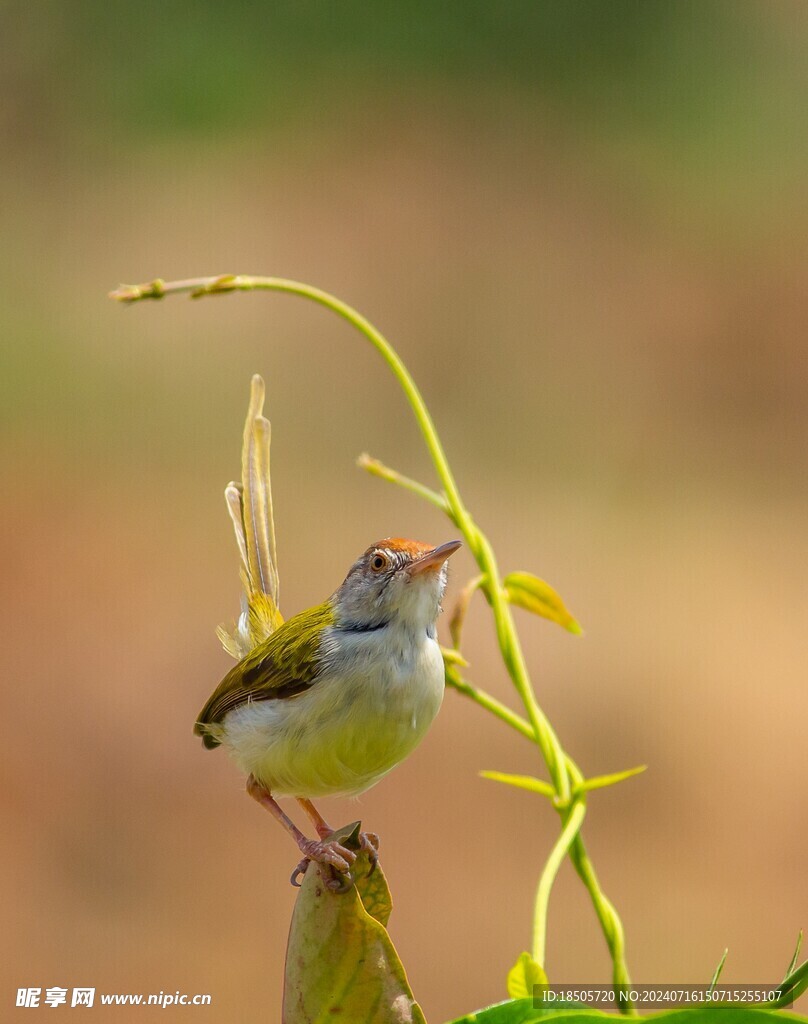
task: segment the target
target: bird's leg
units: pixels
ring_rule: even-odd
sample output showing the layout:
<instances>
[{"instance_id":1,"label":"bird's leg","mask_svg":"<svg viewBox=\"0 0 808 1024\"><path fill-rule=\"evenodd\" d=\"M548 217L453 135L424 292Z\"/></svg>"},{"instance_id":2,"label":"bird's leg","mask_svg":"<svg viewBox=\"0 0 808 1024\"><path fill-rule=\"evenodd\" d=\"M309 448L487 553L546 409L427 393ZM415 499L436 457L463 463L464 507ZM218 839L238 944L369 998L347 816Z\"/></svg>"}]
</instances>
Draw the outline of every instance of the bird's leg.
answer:
<instances>
[{"instance_id":1,"label":"bird's leg","mask_svg":"<svg viewBox=\"0 0 808 1024\"><path fill-rule=\"evenodd\" d=\"M352 884L350 868L357 856L353 851L337 843L326 843L321 840L309 840L284 812L274 799L269 791L250 774L247 783L247 791L249 795L267 809L280 824L290 833L304 857L292 875L291 880L293 885L298 885L297 876L306 872L309 862L314 861L331 869L332 877L326 880L327 886L335 892L346 892Z\"/></svg>"},{"instance_id":2,"label":"bird's leg","mask_svg":"<svg viewBox=\"0 0 808 1024\"><path fill-rule=\"evenodd\" d=\"M298 802L314 825L319 837L323 839L332 834L334 830L324 819L309 799L298 797Z\"/></svg>"},{"instance_id":3,"label":"bird's leg","mask_svg":"<svg viewBox=\"0 0 808 1024\"><path fill-rule=\"evenodd\" d=\"M300 805L313 823L321 840L331 835L334 831L317 810L311 801L306 798L297 798ZM360 832L359 837L360 847L368 856L370 867L369 874L372 874L378 861L378 851L380 843L378 835L371 832Z\"/></svg>"}]
</instances>

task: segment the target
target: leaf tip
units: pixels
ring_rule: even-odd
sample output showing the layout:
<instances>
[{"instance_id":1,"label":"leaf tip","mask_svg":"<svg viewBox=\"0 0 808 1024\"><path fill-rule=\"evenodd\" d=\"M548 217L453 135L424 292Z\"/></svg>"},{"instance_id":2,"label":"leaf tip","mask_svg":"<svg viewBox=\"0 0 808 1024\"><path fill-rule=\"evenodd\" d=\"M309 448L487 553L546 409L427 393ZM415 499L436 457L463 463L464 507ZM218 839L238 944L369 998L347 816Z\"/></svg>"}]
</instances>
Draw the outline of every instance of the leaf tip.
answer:
<instances>
[{"instance_id":1,"label":"leaf tip","mask_svg":"<svg viewBox=\"0 0 808 1024\"><path fill-rule=\"evenodd\" d=\"M455 665L462 668L467 668L470 664L458 649L454 648L448 648L441 645L441 652L445 665Z\"/></svg>"}]
</instances>

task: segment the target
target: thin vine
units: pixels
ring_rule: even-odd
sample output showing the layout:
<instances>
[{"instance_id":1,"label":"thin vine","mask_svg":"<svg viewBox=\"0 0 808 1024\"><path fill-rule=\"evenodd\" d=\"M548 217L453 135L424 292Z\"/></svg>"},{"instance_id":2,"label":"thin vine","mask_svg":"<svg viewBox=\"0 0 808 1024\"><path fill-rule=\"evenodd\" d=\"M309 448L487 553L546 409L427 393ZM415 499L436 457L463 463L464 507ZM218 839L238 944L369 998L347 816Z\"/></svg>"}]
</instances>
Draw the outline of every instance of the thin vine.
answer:
<instances>
[{"instance_id":1,"label":"thin vine","mask_svg":"<svg viewBox=\"0 0 808 1024\"><path fill-rule=\"evenodd\" d=\"M354 326L382 356L400 385L416 419L443 490L438 492L401 474L364 454L358 464L372 474L402 487L442 510L460 531L478 567L479 575L470 583L465 605L479 588L492 610L498 644L508 673L527 716L517 714L495 698L468 682L460 672L465 663L459 648L465 604L453 629L454 649L444 651L446 683L538 746L551 782L487 772L488 777L530 789L548 798L561 818L561 831L541 872L535 898L531 956L543 971L546 961L548 908L552 887L562 862L567 855L589 894L611 956L613 984L624 996L617 1002L627 1014L635 1011L625 995L631 984L625 958L624 931L618 913L601 888L580 832L586 813L588 791L618 782L643 769L635 769L587 780L563 748L553 728L538 703L527 668L512 612L512 603L520 604L579 631L558 597L541 581L521 573L502 578L491 544L466 508L423 396L393 346L363 315L334 296L304 283L273 277L226 275L169 282L157 280L141 285L123 285L109 296L126 304L184 292L195 298L237 291L272 291L297 295L327 308Z\"/></svg>"}]
</instances>

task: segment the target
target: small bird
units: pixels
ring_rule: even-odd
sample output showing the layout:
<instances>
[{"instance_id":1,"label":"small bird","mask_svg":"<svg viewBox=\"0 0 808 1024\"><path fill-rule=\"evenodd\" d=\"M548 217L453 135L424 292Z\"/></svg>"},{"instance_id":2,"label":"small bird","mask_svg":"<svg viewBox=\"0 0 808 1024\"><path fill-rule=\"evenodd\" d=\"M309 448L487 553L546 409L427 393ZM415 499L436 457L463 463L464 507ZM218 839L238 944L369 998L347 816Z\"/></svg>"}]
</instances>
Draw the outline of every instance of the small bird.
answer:
<instances>
[{"instance_id":1,"label":"small bird","mask_svg":"<svg viewBox=\"0 0 808 1024\"><path fill-rule=\"evenodd\" d=\"M368 548L352 565L343 583L328 600L289 619L241 660L223 679L200 713L194 729L209 749L222 744L248 776L247 791L291 833L304 857L291 877L294 885L312 860L330 867L328 886L342 892L351 884L350 868L357 854L338 842L323 842L333 831L314 807L312 797L358 795L374 785L419 745L441 706L444 689L444 664L435 629L447 578L447 559L462 546L458 540L434 546L400 538L387 538ZM319 840L308 839L282 810L275 797L295 797L315 826ZM378 836L362 832L359 842L369 855L372 870L377 860Z\"/></svg>"}]
</instances>

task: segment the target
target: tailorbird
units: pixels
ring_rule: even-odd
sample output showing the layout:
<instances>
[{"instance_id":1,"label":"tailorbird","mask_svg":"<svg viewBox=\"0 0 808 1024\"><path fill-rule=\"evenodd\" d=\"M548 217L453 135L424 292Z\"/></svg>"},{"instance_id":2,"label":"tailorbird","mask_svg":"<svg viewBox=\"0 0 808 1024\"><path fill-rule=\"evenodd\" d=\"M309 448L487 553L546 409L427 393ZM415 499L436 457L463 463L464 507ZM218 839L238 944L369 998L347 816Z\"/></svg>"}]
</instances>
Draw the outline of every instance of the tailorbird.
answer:
<instances>
[{"instance_id":1,"label":"tailorbird","mask_svg":"<svg viewBox=\"0 0 808 1024\"><path fill-rule=\"evenodd\" d=\"M358 795L374 785L419 745L441 706L444 689L444 665L435 629L447 578L447 559L462 545L458 540L434 546L399 538L388 538L368 548L350 569L343 583L328 600L289 619L238 663L222 680L197 718L195 730L209 749L222 744L248 776L247 790L291 833L304 857L292 877L294 883L312 860L330 867L328 885L339 892L350 885L355 852L336 841L323 842L333 831L314 807L312 797ZM308 839L277 804L275 797L295 797L315 825L319 840ZM377 859L378 836L362 832L359 842L369 855L372 869Z\"/></svg>"}]
</instances>

